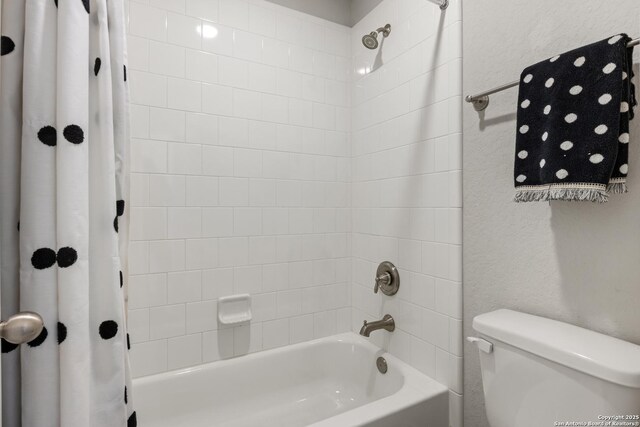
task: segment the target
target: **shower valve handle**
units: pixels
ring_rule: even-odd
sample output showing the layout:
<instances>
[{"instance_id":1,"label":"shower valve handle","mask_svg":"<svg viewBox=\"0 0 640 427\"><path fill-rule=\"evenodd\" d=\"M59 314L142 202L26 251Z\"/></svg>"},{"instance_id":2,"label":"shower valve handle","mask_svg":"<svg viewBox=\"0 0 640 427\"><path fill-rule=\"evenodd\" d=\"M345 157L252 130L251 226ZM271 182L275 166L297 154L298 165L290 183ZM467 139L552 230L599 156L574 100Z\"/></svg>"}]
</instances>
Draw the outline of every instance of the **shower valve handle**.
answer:
<instances>
[{"instance_id":1,"label":"shower valve handle","mask_svg":"<svg viewBox=\"0 0 640 427\"><path fill-rule=\"evenodd\" d=\"M398 291L400 283L400 277L397 269L390 261L385 261L380 263L376 271L375 278L374 293L378 293L379 291L388 296L395 295Z\"/></svg>"},{"instance_id":2,"label":"shower valve handle","mask_svg":"<svg viewBox=\"0 0 640 427\"><path fill-rule=\"evenodd\" d=\"M381 275L376 277L375 280L374 293L378 293L379 287L381 286L385 286L389 285L391 281L391 277L389 273L385 273Z\"/></svg>"}]
</instances>

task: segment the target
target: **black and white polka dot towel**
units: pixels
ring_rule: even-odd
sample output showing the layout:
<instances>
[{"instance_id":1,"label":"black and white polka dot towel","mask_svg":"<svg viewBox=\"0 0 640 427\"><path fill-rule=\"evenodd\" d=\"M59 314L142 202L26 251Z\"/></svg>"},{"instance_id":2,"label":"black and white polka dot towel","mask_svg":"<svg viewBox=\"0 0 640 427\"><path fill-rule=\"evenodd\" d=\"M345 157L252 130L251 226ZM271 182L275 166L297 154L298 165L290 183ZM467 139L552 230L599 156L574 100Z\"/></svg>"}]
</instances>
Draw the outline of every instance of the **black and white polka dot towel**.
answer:
<instances>
[{"instance_id":1,"label":"black and white polka dot towel","mask_svg":"<svg viewBox=\"0 0 640 427\"><path fill-rule=\"evenodd\" d=\"M516 190L515 202L559 200L607 202L609 193L623 193L627 191L626 182L628 166L629 121L633 118L633 109L636 105L635 90L632 80L632 48L626 48L631 39L624 33L562 54L528 67L522 72L519 89L514 177Z\"/></svg>"}]
</instances>

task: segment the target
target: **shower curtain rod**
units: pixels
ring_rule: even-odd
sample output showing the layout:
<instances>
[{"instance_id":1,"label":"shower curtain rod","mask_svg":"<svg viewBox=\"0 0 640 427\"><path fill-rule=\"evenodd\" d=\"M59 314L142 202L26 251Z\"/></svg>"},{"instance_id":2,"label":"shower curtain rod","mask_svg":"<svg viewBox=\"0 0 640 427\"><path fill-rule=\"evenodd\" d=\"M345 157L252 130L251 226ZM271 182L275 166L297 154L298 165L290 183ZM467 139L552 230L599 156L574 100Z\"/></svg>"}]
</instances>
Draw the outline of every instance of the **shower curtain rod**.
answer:
<instances>
[{"instance_id":1,"label":"shower curtain rod","mask_svg":"<svg viewBox=\"0 0 640 427\"><path fill-rule=\"evenodd\" d=\"M427 0L439 6L441 10L445 10L448 6L449 4L449 0Z\"/></svg>"},{"instance_id":2,"label":"shower curtain rod","mask_svg":"<svg viewBox=\"0 0 640 427\"><path fill-rule=\"evenodd\" d=\"M472 103L475 110L479 112L484 110L488 107L490 99L489 96L490 95L500 92L519 85L519 80L510 83L499 86L487 91L479 93L475 95L468 95L465 99L467 103ZM627 47L631 47L635 46L640 45L640 38L632 40L627 44Z\"/></svg>"}]
</instances>

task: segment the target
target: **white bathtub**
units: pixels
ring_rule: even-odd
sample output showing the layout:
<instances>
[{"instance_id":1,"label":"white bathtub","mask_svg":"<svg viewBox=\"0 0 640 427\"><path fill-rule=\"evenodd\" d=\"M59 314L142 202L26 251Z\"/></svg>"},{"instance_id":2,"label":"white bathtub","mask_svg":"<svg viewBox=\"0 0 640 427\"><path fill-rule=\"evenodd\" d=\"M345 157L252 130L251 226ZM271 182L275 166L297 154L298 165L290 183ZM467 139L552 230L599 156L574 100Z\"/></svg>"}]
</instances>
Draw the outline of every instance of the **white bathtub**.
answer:
<instances>
[{"instance_id":1,"label":"white bathtub","mask_svg":"<svg viewBox=\"0 0 640 427\"><path fill-rule=\"evenodd\" d=\"M134 396L140 427L290 427L299 426L330 427L372 426L381 427L448 427L448 389L353 333L348 333L204 365L194 368L141 378L134 381ZM376 357L384 355L388 365L388 373L380 374L376 367Z\"/></svg>"}]
</instances>

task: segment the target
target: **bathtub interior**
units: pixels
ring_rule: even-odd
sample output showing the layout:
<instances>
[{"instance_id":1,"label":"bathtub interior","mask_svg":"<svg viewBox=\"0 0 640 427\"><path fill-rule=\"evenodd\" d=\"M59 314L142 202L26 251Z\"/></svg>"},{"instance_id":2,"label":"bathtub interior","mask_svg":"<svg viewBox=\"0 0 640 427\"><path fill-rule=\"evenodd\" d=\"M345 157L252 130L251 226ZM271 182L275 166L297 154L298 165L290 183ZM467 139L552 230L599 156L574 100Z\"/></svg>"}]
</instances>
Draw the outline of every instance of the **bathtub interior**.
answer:
<instances>
[{"instance_id":1,"label":"bathtub interior","mask_svg":"<svg viewBox=\"0 0 640 427\"><path fill-rule=\"evenodd\" d=\"M260 425L303 426L334 416L397 393L404 385L405 379L399 370L390 369L385 375L378 372L375 361L381 351L348 338L351 334L342 339L322 340L228 360L171 373L142 378L136 382L135 390L142 426L154 427L183 426L256 426Z\"/></svg>"}]
</instances>

